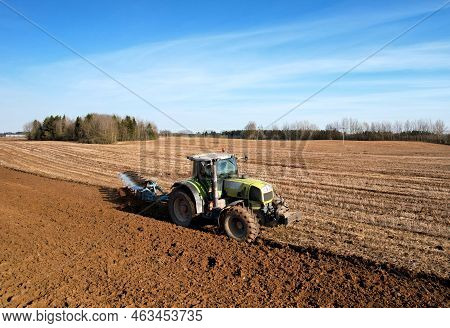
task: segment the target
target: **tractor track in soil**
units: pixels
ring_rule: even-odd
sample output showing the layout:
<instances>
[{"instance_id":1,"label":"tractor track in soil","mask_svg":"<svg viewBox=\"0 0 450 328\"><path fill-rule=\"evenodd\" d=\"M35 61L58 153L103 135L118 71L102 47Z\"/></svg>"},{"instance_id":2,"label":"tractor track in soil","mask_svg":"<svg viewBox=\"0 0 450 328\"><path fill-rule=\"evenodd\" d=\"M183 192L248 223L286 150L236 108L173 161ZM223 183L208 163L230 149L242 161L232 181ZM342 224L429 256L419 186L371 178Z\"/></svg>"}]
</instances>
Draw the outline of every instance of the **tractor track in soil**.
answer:
<instances>
[{"instance_id":1,"label":"tractor track in soil","mask_svg":"<svg viewBox=\"0 0 450 328\"><path fill-rule=\"evenodd\" d=\"M449 280L428 274L419 274L366 260L355 256L344 256L310 247L302 247L261 239L254 244L243 244L214 233L214 229L200 227L196 229L180 228L162 219L153 219L117 210L112 189L48 178L0 167L0 241L2 251L0 255L0 306L5 307L123 307L127 306L146 307L341 307L449 307Z\"/></svg>"}]
</instances>

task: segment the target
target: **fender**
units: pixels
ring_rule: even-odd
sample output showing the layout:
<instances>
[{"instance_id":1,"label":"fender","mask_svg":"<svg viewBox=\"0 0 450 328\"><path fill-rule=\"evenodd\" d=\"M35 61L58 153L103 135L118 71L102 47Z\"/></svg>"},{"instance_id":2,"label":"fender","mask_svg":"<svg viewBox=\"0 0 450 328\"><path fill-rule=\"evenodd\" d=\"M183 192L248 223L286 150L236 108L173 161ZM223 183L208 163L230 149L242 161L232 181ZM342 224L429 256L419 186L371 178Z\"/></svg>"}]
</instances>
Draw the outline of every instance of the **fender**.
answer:
<instances>
[{"instance_id":1,"label":"fender","mask_svg":"<svg viewBox=\"0 0 450 328\"><path fill-rule=\"evenodd\" d=\"M200 214L204 212L204 200L199 191L193 184L188 181L181 181L173 184L172 189L183 188L187 188L190 192L193 198L195 204L196 210L196 214Z\"/></svg>"}]
</instances>

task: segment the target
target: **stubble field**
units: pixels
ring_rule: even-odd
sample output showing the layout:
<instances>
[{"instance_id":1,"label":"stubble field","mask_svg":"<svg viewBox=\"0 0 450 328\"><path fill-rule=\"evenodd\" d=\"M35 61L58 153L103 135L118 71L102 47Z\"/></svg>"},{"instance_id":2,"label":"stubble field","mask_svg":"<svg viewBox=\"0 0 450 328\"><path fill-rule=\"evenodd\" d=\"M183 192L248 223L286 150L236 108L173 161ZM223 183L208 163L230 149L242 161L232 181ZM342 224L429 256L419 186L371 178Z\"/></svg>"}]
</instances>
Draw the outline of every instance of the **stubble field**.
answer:
<instances>
[{"instance_id":1,"label":"stubble field","mask_svg":"<svg viewBox=\"0 0 450 328\"><path fill-rule=\"evenodd\" d=\"M126 170L140 171L146 176L154 178L166 189L176 180L188 177L192 168L186 156L194 153L225 150L250 159L246 162L241 161L240 172L268 181L273 184L278 193L284 196L292 207L302 212L302 221L290 229L282 228L268 229L263 232L263 238L306 248L312 248L338 255L361 258L443 278L449 279L449 234L450 150L449 146L409 142L276 141L231 140L214 138L161 138L157 141L120 143L115 145L91 145L63 142L0 141L0 165L5 167L50 177L107 187L119 187L117 173Z\"/></svg>"}]
</instances>

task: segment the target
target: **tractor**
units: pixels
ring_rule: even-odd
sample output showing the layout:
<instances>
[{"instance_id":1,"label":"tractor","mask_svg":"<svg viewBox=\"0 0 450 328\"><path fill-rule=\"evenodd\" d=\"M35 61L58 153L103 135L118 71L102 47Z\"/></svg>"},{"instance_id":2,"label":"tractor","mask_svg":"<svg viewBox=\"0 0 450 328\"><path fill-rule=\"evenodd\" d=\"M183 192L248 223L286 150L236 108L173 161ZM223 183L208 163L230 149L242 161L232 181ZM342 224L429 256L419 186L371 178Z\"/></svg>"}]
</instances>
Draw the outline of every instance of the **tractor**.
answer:
<instances>
[{"instance_id":1,"label":"tractor","mask_svg":"<svg viewBox=\"0 0 450 328\"><path fill-rule=\"evenodd\" d=\"M194 218L199 215L216 221L228 236L239 241L253 241L259 234L260 226L287 225L299 220L299 214L289 212L285 201L280 197L276 196L273 187L266 182L239 175L236 155L224 153L210 153L190 156L187 158L193 162L192 178L174 183L170 191L168 206L171 218L174 223L181 226L189 226Z\"/></svg>"},{"instance_id":2,"label":"tractor","mask_svg":"<svg viewBox=\"0 0 450 328\"><path fill-rule=\"evenodd\" d=\"M134 194L136 199L150 199L163 202L167 201L169 213L172 221L179 226L188 227L198 217L209 219L223 229L228 236L239 241L253 242L259 234L261 226L289 225L300 220L300 213L290 211L284 199L276 195L271 184L259 180L239 175L236 155L224 153L208 153L188 156L193 164L192 176L186 180L175 182L172 186L169 194L165 193L152 181L145 181L138 186L126 174L122 173L121 179L127 187L123 188L122 194ZM151 186L153 191L150 196L143 195L150 192L146 186ZM161 195L155 194L160 189Z\"/></svg>"}]
</instances>

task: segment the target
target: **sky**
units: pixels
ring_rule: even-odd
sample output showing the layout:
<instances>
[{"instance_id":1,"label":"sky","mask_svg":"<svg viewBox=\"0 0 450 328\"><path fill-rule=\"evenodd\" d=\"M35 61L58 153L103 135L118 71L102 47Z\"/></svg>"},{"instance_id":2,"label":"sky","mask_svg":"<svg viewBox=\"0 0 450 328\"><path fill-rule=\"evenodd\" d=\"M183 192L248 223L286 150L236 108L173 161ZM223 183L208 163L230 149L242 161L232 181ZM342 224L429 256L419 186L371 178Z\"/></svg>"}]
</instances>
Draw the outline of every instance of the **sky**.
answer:
<instances>
[{"instance_id":1,"label":"sky","mask_svg":"<svg viewBox=\"0 0 450 328\"><path fill-rule=\"evenodd\" d=\"M133 116L156 123L159 129L182 130L186 128L193 131L241 129L251 120L265 127L430 13L447 1L297 1L234 0L220 1L169 1L40 0L0 0L0 131L20 131L26 122L53 114L64 114L72 118L92 112ZM291 122L307 120L323 128L327 123L347 117L365 121L431 119L441 119L450 126L450 4L442 10L394 42L350 73L276 123L280 127ZM53 40L4 6L6 2L81 54L135 93L157 107L167 115L162 114Z\"/></svg>"}]
</instances>

